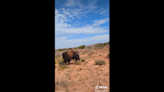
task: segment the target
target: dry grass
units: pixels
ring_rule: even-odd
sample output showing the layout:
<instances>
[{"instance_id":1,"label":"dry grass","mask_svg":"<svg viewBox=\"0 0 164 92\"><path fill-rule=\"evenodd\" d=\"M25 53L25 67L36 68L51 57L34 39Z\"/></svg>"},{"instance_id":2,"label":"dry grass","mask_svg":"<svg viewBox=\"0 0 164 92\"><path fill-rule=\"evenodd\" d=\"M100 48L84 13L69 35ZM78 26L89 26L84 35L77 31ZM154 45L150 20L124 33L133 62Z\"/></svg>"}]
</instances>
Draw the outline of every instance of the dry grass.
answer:
<instances>
[{"instance_id":1,"label":"dry grass","mask_svg":"<svg viewBox=\"0 0 164 92\"><path fill-rule=\"evenodd\" d=\"M61 64L60 69L63 70L67 68L69 68L68 65L62 65Z\"/></svg>"},{"instance_id":2,"label":"dry grass","mask_svg":"<svg viewBox=\"0 0 164 92\"><path fill-rule=\"evenodd\" d=\"M62 80L60 82L57 78L57 81L55 83L55 89L59 89L57 88L60 87L68 89L68 84L66 80L64 79L66 78L62 78Z\"/></svg>"},{"instance_id":3,"label":"dry grass","mask_svg":"<svg viewBox=\"0 0 164 92\"><path fill-rule=\"evenodd\" d=\"M105 65L106 64L105 61L101 60L97 61L95 61L95 65Z\"/></svg>"}]
</instances>

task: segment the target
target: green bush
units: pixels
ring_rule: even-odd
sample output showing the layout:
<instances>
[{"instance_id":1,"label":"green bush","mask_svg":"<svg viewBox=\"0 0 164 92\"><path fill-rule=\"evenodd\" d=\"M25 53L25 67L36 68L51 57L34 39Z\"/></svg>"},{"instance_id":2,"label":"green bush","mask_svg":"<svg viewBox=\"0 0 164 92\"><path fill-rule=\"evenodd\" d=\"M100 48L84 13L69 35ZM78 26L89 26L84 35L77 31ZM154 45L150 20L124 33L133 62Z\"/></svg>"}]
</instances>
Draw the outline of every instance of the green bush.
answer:
<instances>
[{"instance_id":1,"label":"green bush","mask_svg":"<svg viewBox=\"0 0 164 92\"><path fill-rule=\"evenodd\" d=\"M59 49L56 51L64 51L69 49Z\"/></svg>"},{"instance_id":2,"label":"green bush","mask_svg":"<svg viewBox=\"0 0 164 92\"><path fill-rule=\"evenodd\" d=\"M82 62L85 62L85 59L82 59Z\"/></svg>"},{"instance_id":3,"label":"green bush","mask_svg":"<svg viewBox=\"0 0 164 92\"><path fill-rule=\"evenodd\" d=\"M77 48L81 49L84 49L85 47L85 45L80 46Z\"/></svg>"}]
</instances>

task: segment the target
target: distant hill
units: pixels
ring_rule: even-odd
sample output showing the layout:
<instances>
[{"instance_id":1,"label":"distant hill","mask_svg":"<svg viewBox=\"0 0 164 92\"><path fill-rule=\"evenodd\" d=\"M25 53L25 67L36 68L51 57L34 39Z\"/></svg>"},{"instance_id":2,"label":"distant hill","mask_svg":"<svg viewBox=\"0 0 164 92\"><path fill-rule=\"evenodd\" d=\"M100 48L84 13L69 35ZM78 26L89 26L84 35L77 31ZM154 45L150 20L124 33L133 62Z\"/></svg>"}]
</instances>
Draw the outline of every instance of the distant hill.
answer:
<instances>
[{"instance_id":1,"label":"distant hill","mask_svg":"<svg viewBox=\"0 0 164 92\"><path fill-rule=\"evenodd\" d=\"M82 45L78 47L67 48L57 49L54 50L57 51L62 51L74 48L75 49L82 49L88 46L89 46L91 45L84 46L86 45ZM98 43L92 45L96 45L109 44L110 46L110 42L107 42L103 43Z\"/></svg>"}]
</instances>

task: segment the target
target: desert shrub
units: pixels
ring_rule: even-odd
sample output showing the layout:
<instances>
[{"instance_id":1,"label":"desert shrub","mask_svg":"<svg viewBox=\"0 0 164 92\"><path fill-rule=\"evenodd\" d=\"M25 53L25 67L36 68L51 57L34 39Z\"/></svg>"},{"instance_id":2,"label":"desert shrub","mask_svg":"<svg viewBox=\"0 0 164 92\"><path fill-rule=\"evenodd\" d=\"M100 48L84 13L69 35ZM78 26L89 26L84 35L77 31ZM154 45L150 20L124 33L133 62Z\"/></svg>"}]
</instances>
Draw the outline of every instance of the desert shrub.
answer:
<instances>
[{"instance_id":1,"label":"desert shrub","mask_svg":"<svg viewBox=\"0 0 164 92\"><path fill-rule=\"evenodd\" d=\"M59 69L63 70L69 67L67 65L63 65L59 67L61 68Z\"/></svg>"},{"instance_id":2,"label":"desert shrub","mask_svg":"<svg viewBox=\"0 0 164 92\"><path fill-rule=\"evenodd\" d=\"M57 63L56 59L54 63L57 64Z\"/></svg>"},{"instance_id":3,"label":"desert shrub","mask_svg":"<svg viewBox=\"0 0 164 92\"><path fill-rule=\"evenodd\" d=\"M75 48L73 49L77 49L79 48Z\"/></svg>"},{"instance_id":4,"label":"desert shrub","mask_svg":"<svg viewBox=\"0 0 164 92\"><path fill-rule=\"evenodd\" d=\"M69 49L57 49L59 50L55 50L58 51L64 51Z\"/></svg>"},{"instance_id":5,"label":"desert shrub","mask_svg":"<svg viewBox=\"0 0 164 92\"><path fill-rule=\"evenodd\" d=\"M64 59L62 58L61 57L58 61L58 62L60 66L64 64Z\"/></svg>"},{"instance_id":6,"label":"desert shrub","mask_svg":"<svg viewBox=\"0 0 164 92\"><path fill-rule=\"evenodd\" d=\"M83 62L85 62L85 59L80 60Z\"/></svg>"},{"instance_id":7,"label":"desert shrub","mask_svg":"<svg viewBox=\"0 0 164 92\"><path fill-rule=\"evenodd\" d=\"M96 49L99 49L104 47L108 44L106 43L99 43L101 44L97 44L95 45Z\"/></svg>"},{"instance_id":8,"label":"desert shrub","mask_svg":"<svg viewBox=\"0 0 164 92\"><path fill-rule=\"evenodd\" d=\"M59 65L63 65L65 63L62 61L58 61Z\"/></svg>"},{"instance_id":9,"label":"desert shrub","mask_svg":"<svg viewBox=\"0 0 164 92\"><path fill-rule=\"evenodd\" d=\"M80 46L77 48L81 49L84 49L85 47L85 45Z\"/></svg>"},{"instance_id":10,"label":"desert shrub","mask_svg":"<svg viewBox=\"0 0 164 92\"><path fill-rule=\"evenodd\" d=\"M63 61L65 59L61 58L57 61Z\"/></svg>"},{"instance_id":11,"label":"desert shrub","mask_svg":"<svg viewBox=\"0 0 164 92\"><path fill-rule=\"evenodd\" d=\"M58 49L60 50L56 50L59 51L63 51L63 49Z\"/></svg>"},{"instance_id":12,"label":"desert shrub","mask_svg":"<svg viewBox=\"0 0 164 92\"><path fill-rule=\"evenodd\" d=\"M81 68L80 68L75 71L81 71L83 69ZM81 80L81 77L80 78Z\"/></svg>"},{"instance_id":13,"label":"desert shrub","mask_svg":"<svg viewBox=\"0 0 164 92\"><path fill-rule=\"evenodd\" d=\"M58 89L59 91L58 86L65 87L67 90L68 88L68 82L64 79L66 78L62 78L61 82L60 80L59 82L57 78L57 81L55 83L55 90L57 90Z\"/></svg>"},{"instance_id":14,"label":"desert shrub","mask_svg":"<svg viewBox=\"0 0 164 92\"><path fill-rule=\"evenodd\" d=\"M81 65L81 62L77 62L74 64L78 65Z\"/></svg>"},{"instance_id":15,"label":"desert shrub","mask_svg":"<svg viewBox=\"0 0 164 92\"><path fill-rule=\"evenodd\" d=\"M95 65L105 65L106 64L105 61L101 60L97 61L96 60Z\"/></svg>"},{"instance_id":16,"label":"desert shrub","mask_svg":"<svg viewBox=\"0 0 164 92\"><path fill-rule=\"evenodd\" d=\"M60 57L60 55L56 55L55 57Z\"/></svg>"},{"instance_id":17,"label":"desert shrub","mask_svg":"<svg viewBox=\"0 0 164 92\"><path fill-rule=\"evenodd\" d=\"M78 62L74 64L78 65L81 63Z\"/></svg>"},{"instance_id":18,"label":"desert shrub","mask_svg":"<svg viewBox=\"0 0 164 92\"><path fill-rule=\"evenodd\" d=\"M103 43L103 45L107 45L107 43Z\"/></svg>"}]
</instances>

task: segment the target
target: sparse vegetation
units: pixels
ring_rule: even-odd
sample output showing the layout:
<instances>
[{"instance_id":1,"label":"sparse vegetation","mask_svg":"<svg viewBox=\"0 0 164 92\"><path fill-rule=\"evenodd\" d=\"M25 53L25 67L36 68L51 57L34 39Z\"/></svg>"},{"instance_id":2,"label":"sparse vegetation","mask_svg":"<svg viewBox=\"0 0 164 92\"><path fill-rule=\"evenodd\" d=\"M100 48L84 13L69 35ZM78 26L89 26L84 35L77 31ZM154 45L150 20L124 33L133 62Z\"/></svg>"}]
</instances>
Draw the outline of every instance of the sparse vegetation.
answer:
<instances>
[{"instance_id":1,"label":"sparse vegetation","mask_svg":"<svg viewBox=\"0 0 164 92\"><path fill-rule=\"evenodd\" d=\"M88 55L89 56L93 54L93 52L89 52Z\"/></svg>"},{"instance_id":2,"label":"sparse vegetation","mask_svg":"<svg viewBox=\"0 0 164 92\"><path fill-rule=\"evenodd\" d=\"M61 66L65 63L63 61L58 61L59 65Z\"/></svg>"},{"instance_id":3,"label":"sparse vegetation","mask_svg":"<svg viewBox=\"0 0 164 92\"><path fill-rule=\"evenodd\" d=\"M110 44L107 43L109 42L105 43L95 44L96 49L100 49Z\"/></svg>"},{"instance_id":4,"label":"sparse vegetation","mask_svg":"<svg viewBox=\"0 0 164 92\"><path fill-rule=\"evenodd\" d=\"M73 59L73 61L76 61L76 59Z\"/></svg>"},{"instance_id":5,"label":"sparse vegetation","mask_svg":"<svg viewBox=\"0 0 164 92\"><path fill-rule=\"evenodd\" d=\"M60 58L59 60L58 58L58 62L61 67L64 63L63 60L64 62L63 58Z\"/></svg>"},{"instance_id":6,"label":"sparse vegetation","mask_svg":"<svg viewBox=\"0 0 164 92\"><path fill-rule=\"evenodd\" d=\"M96 60L95 65L105 65L106 64L105 61L101 60L97 61Z\"/></svg>"},{"instance_id":7,"label":"sparse vegetation","mask_svg":"<svg viewBox=\"0 0 164 92\"><path fill-rule=\"evenodd\" d=\"M57 89L57 86L61 86L66 88L67 90L68 88L68 83L64 80L63 79L59 82L57 78L57 81L55 83L55 89Z\"/></svg>"},{"instance_id":8,"label":"sparse vegetation","mask_svg":"<svg viewBox=\"0 0 164 92\"><path fill-rule=\"evenodd\" d=\"M86 63L83 63L84 68L86 65Z\"/></svg>"},{"instance_id":9,"label":"sparse vegetation","mask_svg":"<svg viewBox=\"0 0 164 92\"><path fill-rule=\"evenodd\" d=\"M58 51L64 51L69 49L57 49L59 50L55 50Z\"/></svg>"},{"instance_id":10,"label":"sparse vegetation","mask_svg":"<svg viewBox=\"0 0 164 92\"><path fill-rule=\"evenodd\" d=\"M55 59L55 64L57 64L57 61Z\"/></svg>"},{"instance_id":11,"label":"sparse vegetation","mask_svg":"<svg viewBox=\"0 0 164 92\"><path fill-rule=\"evenodd\" d=\"M83 63L79 62L74 63L77 65L81 65Z\"/></svg>"},{"instance_id":12,"label":"sparse vegetation","mask_svg":"<svg viewBox=\"0 0 164 92\"><path fill-rule=\"evenodd\" d=\"M80 46L77 48L81 49L84 49L85 47L85 45Z\"/></svg>"},{"instance_id":13,"label":"sparse vegetation","mask_svg":"<svg viewBox=\"0 0 164 92\"><path fill-rule=\"evenodd\" d=\"M67 78L68 76L69 78L70 74L65 74Z\"/></svg>"},{"instance_id":14,"label":"sparse vegetation","mask_svg":"<svg viewBox=\"0 0 164 92\"><path fill-rule=\"evenodd\" d=\"M63 70L69 67L67 65L63 65L59 67L61 68L59 69Z\"/></svg>"},{"instance_id":15,"label":"sparse vegetation","mask_svg":"<svg viewBox=\"0 0 164 92\"><path fill-rule=\"evenodd\" d=\"M63 61L65 59L61 58L57 61Z\"/></svg>"},{"instance_id":16,"label":"sparse vegetation","mask_svg":"<svg viewBox=\"0 0 164 92\"><path fill-rule=\"evenodd\" d=\"M77 68L77 71L81 71L82 69L83 68L79 68L78 70ZM78 76L77 74L76 76Z\"/></svg>"},{"instance_id":17,"label":"sparse vegetation","mask_svg":"<svg viewBox=\"0 0 164 92\"><path fill-rule=\"evenodd\" d=\"M105 43L101 43L87 46L83 45L82 45L78 47L63 49L61 49L55 50L55 58L54 63L55 67L55 71L58 71L56 72L55 73L55 84L55 88L57 87L58 90L62 88L65 88L61 90L62 92L75 91L80 89L82 88L78 86L81 84L88 86L86 85L92 85L96 84L100 82L106 83L105 86L108 82L109 84L108 76L110 76L110 75L107 70L109 70L108 67L109 66L108 61L110 56L110 52L108 50L110 47L109 42ZM72 50L76 51L80 52L80 60L77 61L79 62L76 62L76 59L72 59L70 63L72 64L68 65L64 65L62 54L64 52L69 49L74 49ZM56 80L57 78L62 79L60 78L65 77L67 81L63 81L56 83ZM76 87L72 87L72 85L77 85ZM104 79L103 81L102 77L103 75ZM89 92L87 89L86 92ZM68 89L69 87L69 91ZM104 66L101 66L102 65ZM105 70L107 71L104 71Z\"/></svg>"}]
</instances>

